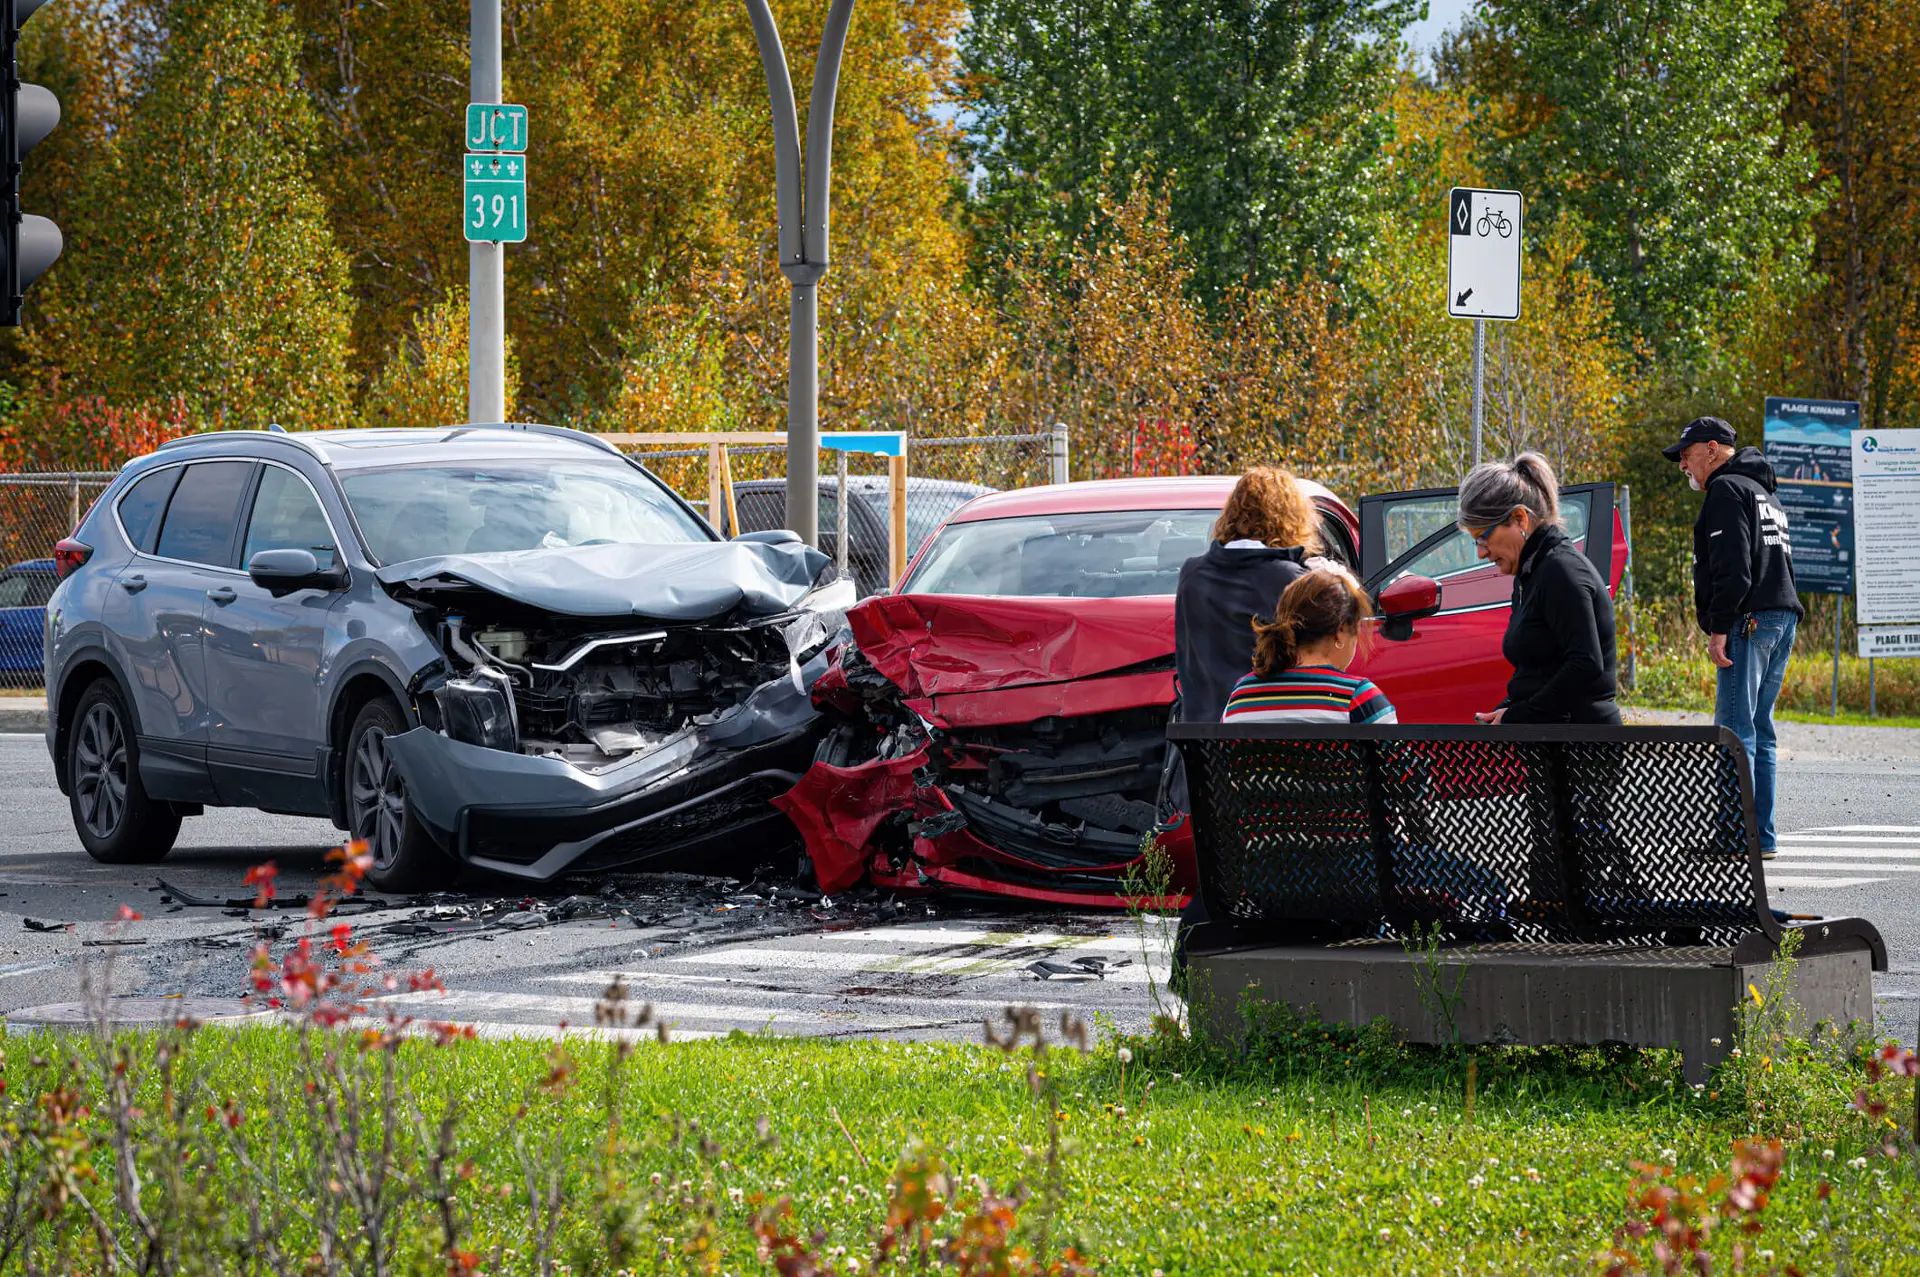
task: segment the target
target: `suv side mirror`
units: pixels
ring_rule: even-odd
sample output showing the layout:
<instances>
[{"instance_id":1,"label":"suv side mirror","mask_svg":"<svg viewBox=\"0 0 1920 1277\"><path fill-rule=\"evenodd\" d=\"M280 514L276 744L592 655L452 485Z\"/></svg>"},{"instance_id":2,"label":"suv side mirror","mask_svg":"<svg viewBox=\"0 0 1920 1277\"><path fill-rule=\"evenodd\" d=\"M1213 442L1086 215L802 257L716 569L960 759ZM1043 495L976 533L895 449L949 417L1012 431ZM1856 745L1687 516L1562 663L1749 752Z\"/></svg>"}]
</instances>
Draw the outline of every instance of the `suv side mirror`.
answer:
<instances>
[{"instance_id":1,"label":"suv side mirror","mask_svg":"<svg viewBox=\"0 0 1920 1277\"><path fill-rule=\"evenodd\" d=\"M1440 586L1435 580L1424 576L1409 575L1398 578L1381 591L1377 600L1379 610L1383 618L1382 636L1391 641L1405 641L1413 636L1413 622L1417 619L1436 614L1440 609Z\"/></svg>"},{"instance_id":2,"label":"suv side mirror","mask_svg":"<svg viewBox=\"0 0 1920 1277\"><path fill-rule=\"evenodd\" d=\"M730 538L733 542L774 544L799 543L801 539L797 533L787 529L768 529L740 533Z\"/></svg>"},{"instance_id":3,"label":"suv side mirror","mask_svg":"<svg viewBox=\"0 0 1920 1277\"><path fill-rule=\"evenodd\" d=\"M346 585L347 575L344 566L339 564L323 569L312 551L299 548L258 550L249 560L247 569L250 580L276 598L307 589L334 590Z\"/></svg>"}]
</instances>

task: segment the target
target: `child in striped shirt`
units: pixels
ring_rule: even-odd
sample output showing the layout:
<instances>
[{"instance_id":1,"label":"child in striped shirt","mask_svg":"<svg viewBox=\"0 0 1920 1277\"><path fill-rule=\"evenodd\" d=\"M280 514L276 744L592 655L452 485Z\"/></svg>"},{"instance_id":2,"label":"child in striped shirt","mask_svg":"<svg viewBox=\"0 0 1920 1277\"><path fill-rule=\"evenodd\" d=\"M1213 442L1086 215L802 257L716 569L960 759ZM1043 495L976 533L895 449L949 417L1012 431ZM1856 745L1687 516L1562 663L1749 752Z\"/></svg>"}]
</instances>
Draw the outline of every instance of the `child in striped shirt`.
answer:
<instances>
[{"instance_id":1,"label":"child in striped shirt","mask_svg":"<svg viewBox=\"0 0 1920 1277\"><path fill-rule=\"evenodd\" d=\"M1279 598L1272 623L1255 622L1254 669L1233 688L1222 716L1222 723L1325 723L1388 724L1397 722L1396 712L1383 693L1369 680L1345 673L1357 654L1365 624L1372 617L1369 599L1357 581L1344 570L1317 567L1289 584Z\"/></svg>"}]
</instances>

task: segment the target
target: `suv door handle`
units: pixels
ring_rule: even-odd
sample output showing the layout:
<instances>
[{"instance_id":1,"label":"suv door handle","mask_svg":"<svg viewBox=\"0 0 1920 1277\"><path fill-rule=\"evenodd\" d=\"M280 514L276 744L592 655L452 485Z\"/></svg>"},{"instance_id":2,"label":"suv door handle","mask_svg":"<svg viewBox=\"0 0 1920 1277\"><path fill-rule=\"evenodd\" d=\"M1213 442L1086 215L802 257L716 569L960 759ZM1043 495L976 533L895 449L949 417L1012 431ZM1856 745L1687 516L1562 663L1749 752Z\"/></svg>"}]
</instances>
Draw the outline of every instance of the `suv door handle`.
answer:
<instances>
[{"instance_id":1,"label":"suv door handle","mask_svg":"<svg viewBox=\"0 0 1920 1277\"><path fill-rule=\"evenodd\" d=\"M224 606L233 602L237 597L235 590L230 587L223 586L207 591L207 597L217 605Z\"/></svg>"},{"instance_id":2,"label":"suv door handle","mask_svg":"<svg viewBox=\"0 0 1920 1277\"><path fill-rule=\"evenodd\" d=\"M120 579L119 584L124 590L131 594L140 592L146 588L147 582L143 575L136 574Z\"/></svg>"}]
</instances>

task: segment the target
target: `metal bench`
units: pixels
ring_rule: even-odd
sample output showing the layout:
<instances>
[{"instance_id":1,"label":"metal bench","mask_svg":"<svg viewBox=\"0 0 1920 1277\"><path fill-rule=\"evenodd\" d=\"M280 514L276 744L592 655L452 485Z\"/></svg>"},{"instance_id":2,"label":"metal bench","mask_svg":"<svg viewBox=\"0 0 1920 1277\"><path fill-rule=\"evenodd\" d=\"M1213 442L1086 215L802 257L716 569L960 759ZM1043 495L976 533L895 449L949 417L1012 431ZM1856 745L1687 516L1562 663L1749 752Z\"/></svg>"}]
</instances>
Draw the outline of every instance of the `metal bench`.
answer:
<instances>
[{"instance_id":1,"label":"metal bench","mask_svg":"<svg viewBox=\"0 0 1920 1277\"><path fill-rule=\"evenodd\" d=\"M1734 1044L1735 1005L1764 974L1787 931L1800 932L1795 994L1801 1024L1872 1022L1871 971L1886 971L1885 942L1865 919L1787 917L1769 907L1745 750L1725 728L1177 725L1168 733L1185 757L1204 919L1183 935L1186 989L1200 1027L1232 1038L1240 1031L1243 998L1281 1002L1331 1021L1363 1024L1384 1016L1410 1041L1610 1043L1681 1048L1689 1080L1699 1080ZM1440 1024L1431 965L1438 959L1461 979L1458 1004ZM1438 955L1421 952L1438 928Z\"/></svg>"}]
</instances>

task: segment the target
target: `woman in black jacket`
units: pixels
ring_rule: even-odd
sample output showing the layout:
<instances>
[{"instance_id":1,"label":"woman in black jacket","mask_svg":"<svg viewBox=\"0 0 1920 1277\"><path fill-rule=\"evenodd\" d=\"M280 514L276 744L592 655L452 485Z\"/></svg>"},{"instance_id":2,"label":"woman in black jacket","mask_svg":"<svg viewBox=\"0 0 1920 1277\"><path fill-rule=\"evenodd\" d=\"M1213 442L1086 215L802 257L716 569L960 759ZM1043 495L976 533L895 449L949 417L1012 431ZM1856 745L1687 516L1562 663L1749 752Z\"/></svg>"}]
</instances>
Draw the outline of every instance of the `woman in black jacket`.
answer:
<instances>
[{"instance_id":1,"label":"woman in black jacket","mask_svg":"<svg viewBox=\"0 0 1920 1277\"><path fill-rule=\"evenodd\" d=\"M1607 584L1588 558L1566 536L1558 510L1558 483L1545 457L1525 452L1512 462L1477 465L1459 489L1457 523L1476 540L1480 556L1514 579L1511 612L1501 651L1514 670L1502 705L1474 717L1484 724L1621 724L1616 698L1615 620ZM1640 891L1638 874L1611 830L1611 802L1619 781L1616 763L1609 759L1577 770L1568 790L1591 890ZM1531 838L1525 852L1524 884L1532 907L1552 914L1567 908L1569 886L1562 875L1563 851L1556 843L1550 773L1528 771Z\"/></svg>"},{"instance_id":2,"label":"woman in black jacket","mask_svg":"<svg viewBox=\"0 0 1920 1277\"><path fill-rule=\"evenodd\" d=\"M1181 722L1218 723L1233 686L1253 669L1254 619L1270 617L1283 590L1307 571L1306 559L1322 553L1315 506L1288 471L1263 465L1241 476L1215 523L1208 551L1187 561L1180 570L1175 601L1175 661Z\"/></svg>"},{"instance_id":3,"label":"woman in black jacket","mask_svg":"<svg viewBox=\"0 0 1920 1277\"><path fill-rule=\"evenodd\" d=\"M1475 539L1480 557L1514 578L1511 612L1501 651L1514 670L1501 706L1475 716L1481 723L1537 723L1618 724L1622 721L1616 701L1615 619L1607 584L1588 557L1567 537L1557 508L1558 483L1545 457L1529 452L1510 462L1487 463L1473 469L1459 490L1457 523Z\"/></svg>"}]
</instances>

